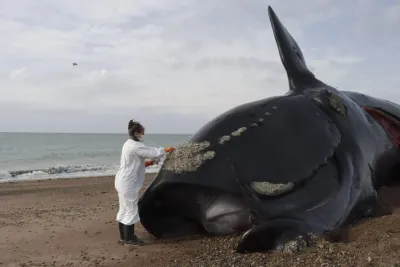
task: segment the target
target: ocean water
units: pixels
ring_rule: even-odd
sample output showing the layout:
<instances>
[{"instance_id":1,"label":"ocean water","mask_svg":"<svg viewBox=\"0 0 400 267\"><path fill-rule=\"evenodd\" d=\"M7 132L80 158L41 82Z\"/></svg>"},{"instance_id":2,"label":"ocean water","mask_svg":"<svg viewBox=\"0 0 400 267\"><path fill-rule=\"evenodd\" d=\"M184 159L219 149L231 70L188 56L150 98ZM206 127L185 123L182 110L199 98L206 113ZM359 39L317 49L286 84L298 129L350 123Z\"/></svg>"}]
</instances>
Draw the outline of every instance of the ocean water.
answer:
<instances>
[{"instance_id":1,"label":"ocean water","mask_svg":"<svg viewBox=\"0 0 400 267\"><path fill-rule=\"evenodd\" d=\"M127 140L127 134L86 134L40 133L0 133L0 182L27 180L54 179L61 178L72 178L86 176L94 176L115 175L119 167L120 154L123 143ZM146 134L144 142L146 145L160 147L175 146L190 139L191 135ZM145 170L149 173L153 173L158 171L162 163L162 160L158 165L149 167Z\"/></svg>"}]
</instances>

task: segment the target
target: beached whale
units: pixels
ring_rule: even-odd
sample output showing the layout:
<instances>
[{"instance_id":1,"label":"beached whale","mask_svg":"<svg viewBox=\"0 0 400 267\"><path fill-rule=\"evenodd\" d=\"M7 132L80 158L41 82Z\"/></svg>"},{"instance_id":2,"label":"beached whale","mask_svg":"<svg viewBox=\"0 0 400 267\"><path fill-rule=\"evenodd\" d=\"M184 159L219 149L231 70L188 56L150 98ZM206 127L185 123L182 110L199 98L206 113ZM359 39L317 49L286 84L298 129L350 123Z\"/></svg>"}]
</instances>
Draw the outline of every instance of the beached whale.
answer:
<instances>
[{"instance_id":1,"label":"beached whale","mask_svg":"<svg viewBox=\"0 0 400 267\"><path fill-rule=\"evenodd\" d=\"M307 66L300 48L269 6L268 11L279 52L289 80L289 90L285 95L268 98L238 106L222 114L202 127L191 139L169 154L155 179L139 200L139 212L142 224L148 232L158 238L170 236L188 235L202 232L215 235L222 235L244 232L237 248L238 253L283 248L299 237L308 237L314 233L328 233L365 217L371 217L379 206L377 199L377 189L392 182L398 173L398 147L400 139L400 106L391 102L352 92L339 91L317 79Z\"/></svg>"}]
</instances>

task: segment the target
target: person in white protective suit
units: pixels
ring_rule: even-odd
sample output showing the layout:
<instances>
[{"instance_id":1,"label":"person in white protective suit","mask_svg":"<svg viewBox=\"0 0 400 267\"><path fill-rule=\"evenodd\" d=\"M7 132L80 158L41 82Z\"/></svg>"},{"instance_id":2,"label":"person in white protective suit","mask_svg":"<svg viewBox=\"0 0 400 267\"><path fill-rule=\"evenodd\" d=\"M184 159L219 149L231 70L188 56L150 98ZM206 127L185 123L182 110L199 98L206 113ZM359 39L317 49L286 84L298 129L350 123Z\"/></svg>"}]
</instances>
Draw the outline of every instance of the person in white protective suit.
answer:
<instances>
[{"instance_id":1,"label":"person in white protective suit","mask_svg":"<svg viewBox=\"0 0 400 267\"><path fill-rule=\"evenodd\" d=\"M145 176L145 167L152 164L157 161L167 153L174 150L170 147L166 148L159 148L146 146L143 142L144 128L140 123L130 120L128 126L128 131L130 138L123 144L120 162L120 167L115 177L115 187L118 193L119 203L119 209L116 218L118 222L120 237L120 243L127 245L140 245L144 242L136 236L134 227L136 223L140 221L138 210L139 191L142 188ZM146 159L150 159L152 161L146 161Z\"/></svg>"}]
</instances>

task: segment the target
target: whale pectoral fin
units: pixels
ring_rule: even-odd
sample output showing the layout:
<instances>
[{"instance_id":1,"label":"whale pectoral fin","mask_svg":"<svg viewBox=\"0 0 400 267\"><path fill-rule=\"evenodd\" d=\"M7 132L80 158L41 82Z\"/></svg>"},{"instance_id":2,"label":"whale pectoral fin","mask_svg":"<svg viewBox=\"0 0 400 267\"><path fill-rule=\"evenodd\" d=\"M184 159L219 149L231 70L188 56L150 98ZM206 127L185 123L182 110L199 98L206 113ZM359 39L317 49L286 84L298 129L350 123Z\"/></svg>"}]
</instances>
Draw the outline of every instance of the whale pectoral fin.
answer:
<instances>
[{"instance_id":1,"label":"whale pectoral fin","mask_svg":"<svg viewBox=\"0 0 400 267\"><path fill-rule=\"evenodd\" d=\"M307 82L310 86L310 81L316 81L314 74L309 70L307 66L304 58L302 52L297 43L281 22L271 7L269 5L268 9L270 20L275 38L278 48L282 63L286 70L289 80L290 89L295 91L298 90L302 90L303 87L301 85Z\"/></svg>"},{"instance_id":2,"label":"whale pectoral fin","mask_svg":"<svg viewBox=\"0 0 400 267\"><path fill-rule=\"evenodd\" d=\"M259 224L255 226L243 234L237 247L236 252L245 254L247 253L276 250L280 250L286 252L295 252L303 250L306 247L311 244L314 239L315 235L310 234L310 229L307 224L301 221L283 218L281 219L276 219Z\"/></svg>"}]
</instances>

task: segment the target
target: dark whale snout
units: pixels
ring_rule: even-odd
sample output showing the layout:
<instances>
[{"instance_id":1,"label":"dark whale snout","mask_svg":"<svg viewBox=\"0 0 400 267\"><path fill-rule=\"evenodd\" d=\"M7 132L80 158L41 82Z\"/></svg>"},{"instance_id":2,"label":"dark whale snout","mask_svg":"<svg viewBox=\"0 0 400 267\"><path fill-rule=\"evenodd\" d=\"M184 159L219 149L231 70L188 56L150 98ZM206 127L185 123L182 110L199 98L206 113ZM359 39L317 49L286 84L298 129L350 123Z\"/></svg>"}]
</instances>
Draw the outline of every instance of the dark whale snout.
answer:
<instances>
[{"instance_id":1,"label":"dark whale snout","mask_svg":"<svg viewBox=\"0 0 400 267\"><path fill-rule=\"evenodd\" d=\"M236 233L246 230L250 227L249 215L246 209L243 198L240 195L220 190L187 184L166 185L153 191L150 200L143 198L140 203L140 216L143 225L150 233L159 238L165 238L201 234L223 235Z\"/></svg>"}]
</instances>

